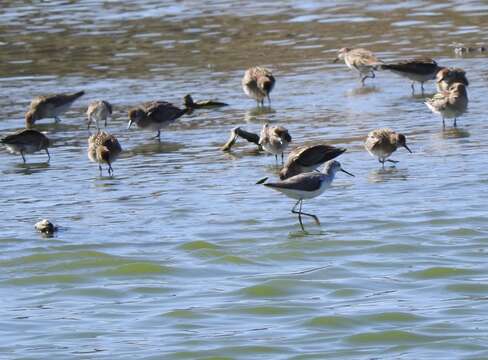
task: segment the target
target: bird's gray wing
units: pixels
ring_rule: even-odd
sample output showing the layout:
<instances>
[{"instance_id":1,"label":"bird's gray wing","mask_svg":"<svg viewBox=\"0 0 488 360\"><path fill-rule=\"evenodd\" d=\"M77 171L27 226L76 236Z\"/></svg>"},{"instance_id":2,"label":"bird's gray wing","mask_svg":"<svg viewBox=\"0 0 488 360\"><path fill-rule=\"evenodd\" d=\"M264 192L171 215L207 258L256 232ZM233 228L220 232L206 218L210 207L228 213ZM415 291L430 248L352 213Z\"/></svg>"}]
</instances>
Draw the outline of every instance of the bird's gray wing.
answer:
<instances>
[{"instance_id":1,"label":"bird's gray wing","mask_svg":"<svg viewBox=\"0 0 488 360\"><path fill-rule=\"evenodd\" d=\"M320 188L322 174L317 172L310 172L306 173L303 173L289 178L285 180L273 183L269 183L263 184L266 186L271 188L284 189L297 190L310 191L314 191Z\"/></svg>"}]
</instances>

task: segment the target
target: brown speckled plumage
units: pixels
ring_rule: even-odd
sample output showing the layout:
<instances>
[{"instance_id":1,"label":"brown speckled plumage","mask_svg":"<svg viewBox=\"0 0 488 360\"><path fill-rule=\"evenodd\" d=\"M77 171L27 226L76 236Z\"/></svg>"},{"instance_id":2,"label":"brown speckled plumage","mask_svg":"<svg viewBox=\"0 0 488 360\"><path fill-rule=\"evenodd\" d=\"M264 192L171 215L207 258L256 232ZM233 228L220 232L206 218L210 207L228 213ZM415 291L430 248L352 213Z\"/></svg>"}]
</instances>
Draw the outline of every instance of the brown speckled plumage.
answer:
<instances>
[{"instance_id":1,"label":"brown speckled plumage","mask_svg":"<svg viewBox=\"0 0 488 360\"><path fill-rule=\"evenodd\" d=\"M259 105L264 106L264 98L268 98L268 102L270 103L270 94L274 87L276 81L270 70L263 67L255 66L257 67L252 67L247 70L246 71L242 80L242 87L245 93L251 98L255 99Z\"/></svg>"},{"instance_id":2,"label":"brown speckled plumage","mask_svg":"<svg viewBox=\"0 0 488 360\"><path fill-rule=\"evenodd\" d=\"M56 123L60 121L59 116L63 114L71 107L72 103L80 97L84 95L84 90L73 94L60 94L45 96L39 96L33 99L30 105L29 109L25 115L26 128L31 128L35 123L35 121L46 118L54 118Z\"/></svg>"},{"instance_id":3,"label":"brown speckled plumage","mask_svg":"<svg viewBox=\"0 0 488 360\"><path fill-rule=\"evenodd\" d=\"M108 171L109 175L113 175L113 169L111 164L116 161L122 150L121 146L115 136L108 133L104 131L100 131L95 134L91 135L88 140L88 156L91 161L99 163L100 174L102 173L102 169L101 164L105 162L108 166Z\"/></svg>"}]
</instances>

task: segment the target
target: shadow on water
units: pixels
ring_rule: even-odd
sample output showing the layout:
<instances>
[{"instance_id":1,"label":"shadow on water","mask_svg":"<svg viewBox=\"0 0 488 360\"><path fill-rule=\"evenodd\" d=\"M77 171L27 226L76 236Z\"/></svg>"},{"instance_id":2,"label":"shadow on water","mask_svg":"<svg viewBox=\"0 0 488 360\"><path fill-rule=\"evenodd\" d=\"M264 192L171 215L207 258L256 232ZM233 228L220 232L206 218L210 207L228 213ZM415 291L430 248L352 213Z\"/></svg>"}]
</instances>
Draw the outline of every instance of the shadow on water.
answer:
<instances>
[{"instance_id":1,"label":"shadow on water","mask_svg":"<svg viewBox=\"0 0 488 360\"><path fill-rule=\"evenodd\" d=\"M378 93L381 92L381 89L375 86L362 86L350 90L346 92L346 96L350 97L351 96L357 96L366 95L374 93Z\"/></svg>"},{"instance_id":2,"label":"shadow on water","mask_svg":"<svg viewBox=\"0 0 488 360\"><path fill-rule=\"evenodd\" d=\"M11 171L11 173L15 173L25 175L30 175L41 172L48 169L50 167L50 163L48 161L36 163L29 162L25 163L23 163L19 155L19 157L20 163L15 164L14 166L14 170Z\"/></svg>"},{"instance_id":3,"label":"shadow on water","mask_svg":"<svg viewBox=\"0 0 488 360\"><path fill-rule=\"evenodd\" d=\"M161 141L161 142L155 139L148 139L146 143L138 145L126 151L125 152L123 157L126 158L139 155L150 155L164 153L168 153L177 152L185 147L183 144L179 143Z\"/></svg>"},{"instance_id":4,"label":"shadow on water","mask_svg":"<svg viewBox=\"0 0 488 360\"><path fill-rule=\"evenodd\" d=\"M261 115L273 114L277 111L270 107L266 106L262 107L257 107L247 110L244 116L244 121L247 123L254 123L256 122L261 123L262 119L257 117L263 116Z\"/></svg>"},{"instance_id":5,"label":"shadow on water","mask_svg":"<svg viewBox=\"0 0 488 360\"><path fill-rule=\"evenodd\" d=\"M385 182L395 180L407 180L409 176L408 169L405 168L399 169L394 166L389 166L391 167L380 168L371 171L368 176L368 181L374 183Z\"/></svg>"},{"instance_id":6,"label":"shadow on water","mask_svg":"<svg viewBox=\"0 0 488 360\"><path fill-rule=\"evenodd\" d=\"M444 129L442 129L440 134L441 138L446 139L466 138L471 136L471 134L466 130L456 127L447 127Z\"/></svg>"}]
</instances>

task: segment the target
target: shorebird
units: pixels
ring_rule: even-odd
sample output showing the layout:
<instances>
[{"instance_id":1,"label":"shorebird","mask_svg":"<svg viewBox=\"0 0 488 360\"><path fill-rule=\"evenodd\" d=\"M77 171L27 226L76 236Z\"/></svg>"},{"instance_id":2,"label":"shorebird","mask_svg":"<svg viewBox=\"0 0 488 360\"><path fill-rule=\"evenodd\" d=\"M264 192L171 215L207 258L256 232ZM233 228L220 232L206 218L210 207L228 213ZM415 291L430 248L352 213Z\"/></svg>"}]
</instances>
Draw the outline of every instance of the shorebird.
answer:
<instances>
[{"instance_id":1,"label":"shorebird","mask_svg":"<svg viewBox=\"0 0 488 360\"><path fill-rule=\"evenodd\" d=\"M375 78L375 74L374 71L379 69L382 64L383 66L383 61L379 60L371 51L361 48L352 49L348 48L343 48L338 51L336 59L335 58L334 63L340 60L344 60L345 64L352 70L354 70L358 72L360 76L360 80L363 86L366 78Z\"/></svg>"},{"instance_id":2,"label":"shorebird","mask_svg":"<svg viewBox=\"0 0 488 360\"><path fill-rule=\"evenodd\" d=\"M188 109L194 110L195 109L208 108L212 108L228 106L228 104L221 102L210 100L202 100L195 102L190 94L187 94L184 98L184 106Z\"/></svg>"},{"instance_id":3,"label":"shorebird","mask_svg":"<svg viewBox=\"0 0 488 360\"><path fill-rule=\"evenodd\" d=\"M26 162L24 154L30 154L41 150L45 150L48 157L48 163L50 160L50 155L48 149L50 145L50 141L45 135L38 131L30 129L24 129L26 130L21 130L13 134L7 136L0 140L1 143L5 144L9 151L13 153L21 155L24 163Z\"/></svg>"},{"instance_id":4,"label":"shorebird","mask_svg":"<svg viewBox=\"0 0 488 360\"><path fill-rule=\"evenodd\" d=\"M33 99L31 103L28 111L25 115L26 128L31 128L34 124L36 120L47 118L54 118L56 123L60 122L59 116L63 114L71 107L72 103L80 97L84 95L84 91L71 94L59 94L47 96L39 96Z\"/></svg>"},{"instance_id":5,"label":"shorebird","mask_svg":"<svg viewBox=\"0 0 488 360\"><path fill-rule=\"evenodd\" d=\"M275 156L276 161L278 161L278 154L281 154L283 164L283 152L285 151L292 139L287 129L281 126L271 126L267 123L265 123L262 128L260 135L248 132L238 127L232 129L230 137L228 141L221 149L224 151L229 151L236 141L238 137L244 138L248 141L258 145L259 150L263 150Z\"/></svg>"},{"instance_id":6,"label":"shorebird","mask_svg":"<svg viewBox=\"0 0 488 360\"><path fill-rule=\"evenodd\" d=\"M88 156L91 161L99 163L100 176L102 173L102 168L101 164L105 162L108 166L108 171L109 175L113 175L112 163L115 162L122 151L121 145L119 143L116 137L104 131L98 131L97 133L90 136L88 140Z\"/></svg>"},{"instance_id":7,"label":"shorebird","mask_svg":"<svg viewBox=\"0 0 488 360\"><path fill-rule=\"evenodd\" d=\"M433 59L423 57L425 58L418 58L406 60L394 63L390 63L382 65L379 68L389 70L394 73L407 78L411 80L412 96L415 92L414 82L420 82L422 94L424 93L424 82L435 79L437 72L441 69Z\"/></svg>"},{"instance_id":8,"label":"shorebird","mask_svg":"<svg viewBox=\"0 0 488 360\"><path fill-rule=\"evenodd\" d=\"M299 222L302 229L304 232L304 227L302 222L301 215L311 216L315 220L317 224L320 224L319 220L316 215L302 212L302 206L303 200L314 198L322 194L331 184L337 171L341 171L353 177L354 175L344 170L339 162L334 160L325 164L323 173L321 172L310 172L299 174L284 180L273 183L263 183L263 181L259 181L258 183L284 194L289 197L297 200L291 211L293 213L298 215ZM297 206L299 206L298 212L296 210Z\"/></svg>"},{"instance_id":9,"label":"shorebird","mask_svg":"<svg viewBox=\"0 0 488 360\"><path fill-rule=\"evenodd\" d=\"M384 166L385 161L395 163L399 162L394 160L388 159L397 149L399 146L406 148L411 154L412 152L409 148L406 143L406 137L402 134L397 133L390 129L386 128L382 128L371 131L368 135L365 142L365 148L372 156L377 158L380 163Z\"/></svg>"},{"instance_id":10,"label":"shorebird","mask_svg":"<svg viewBox=\"0 0 488 360\"><path fill-rule=\"evenodd\" d=\"M256 66L257 67L252 67L246 70L245 74L242 80L242 87L245 93L251 98L255 99L258 105L264 106L264 100L265 96L268 100L268 103L271 104L270 98L270 94L274 87L275 83L275 79L270 70L265 68Z\"/></svg>"},{"instance_id":11,"label":"shorebird","mask_svg":"<svg viewBox=\"0 0 488 360\"><path fill-rule=\"evenodd\" d=\"M187 113L190 110L187 108L181 109L168 102L160 101L153 101L144 103L130 110L129 111L129 117L128 130L134 122L139 128L146 129L157 130L156 138L160 141L161 128L162 128L170 124L180 117Z\"/></svg>"},{"instance_id":12,"label":"shorebird","mask_svg":"<svg viewBox=\"0 0 488 360\"><path fill-rule=\"evenodd\" d=\"M468 53L477 52L484 52L488 50L488 48L484 46L468 47L461 46L457 46L453 48L456 55L463 55Z\"/></svg>"},{"instance_id":13,"label":"shorebird","mask_svg":"<svg viewBox=\"0 0 488 360\"><path fill-rule=\"evenodd\" d=\"M447 91L443 91L434 95L434 97L427 99L425 103L432 112L442 116L443 126L445 128L445 118L454 118L454 127L457 127L457 117L461 116L467 109L468 99L466 87L463 83L453 83Z\"/></svg>"},{"instance_id":14,"label":"shorebird","mask_svg":"<svg viewBox=\"0 0 488 360\"><path fill-rule=\"evenodd\" d=\"M457 83L461 83L468 87L469 83L464 70L460 68L443 68L436 74L436 83L438 92L447 91L452 84Z\"/></svg>"},{"instance_id":15,"label":"shorebird","mask_svg":"<svg viewBox=\"0 0 488 360\"><path fill-rule=\"evenodd\" d=\"M106 101L102 100L96 100L89 105L86 113L88 118L88 129L90 129L90 126L93 120L95 120L96 127L99 129L99 121L104 121L105 128L107 125L107 120L108 116L112 115L112 111L113 109L111 104Z\"/></svg>"},{"instance_id":16,"label":"shorebird","mask_svg":"<svg viewBox=\"0 0 488 360\"><path fill-rule=\"evenodd\" d=\"M279 174L281 181L301 173L313 171L314 170L324 163L337 157L346 151L346 149L323 144L316 144L318 145L305 146L301 146L294 149L289 154L286 162Z\"/></svg>"}]
</instances>

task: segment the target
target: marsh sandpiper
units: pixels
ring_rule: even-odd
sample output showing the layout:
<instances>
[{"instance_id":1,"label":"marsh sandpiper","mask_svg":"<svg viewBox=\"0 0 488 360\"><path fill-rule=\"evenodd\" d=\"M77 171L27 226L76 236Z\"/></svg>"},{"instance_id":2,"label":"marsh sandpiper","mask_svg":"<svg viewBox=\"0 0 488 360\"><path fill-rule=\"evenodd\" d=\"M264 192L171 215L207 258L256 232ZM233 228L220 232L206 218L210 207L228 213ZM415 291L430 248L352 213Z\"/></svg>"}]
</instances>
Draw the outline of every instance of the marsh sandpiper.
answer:
<instances>
[{"instance_id":1,"label":"marsh sandpiper","mask_svg":"<svg viewBox=\"0 0 488 360\"><path fill-rule=\"evenodd\" d=\"M255 66L257 67L252 67L247 70L246 71L242 80L242 87L247 96L256 100L258 105L264 106L264 98L267 98L270 106L271 103L270 94L274 87L275 83L275 78L272 74L271 71L263 67Z\"/></svg>"},{"instance_id":2,"label":"marsh sandpiper","mask_svg":"<svg viewBox=\"0 0 488 360\"><path fill-rule=\"evenodd\" d=\"M88 140L88 156L91 161L99 164L100 175L102 175L102 168L101 164L106 163L108 166L108 171L109 175L113 175L112 163L116 161L122 150L121 146L115 136L104 131L98 131L98 132L90 136Z\"/></svg>"},{"instance_id":3,"label":"marsh sandpiper","mask_svg":"<svg viewBox=\"0 0 488 360\"><path fill-rule=\"evenodd\" d=\"M353 177L354 175L344 170L339 162L334 160L324 164L324 172L312 172L302 173L291 177L284 180L272 183L263 183L263 185L284 194L289 197L297 200L291 212L298 215L299 222L302 229L304 232L304 227L302 222L301 215L311 216L315 220L317 224L320 224L319 220L316 215L302 212L302 206L303 200L314 198L322 194L331 184L337 171L341 171ZM299 206L298 212L296 210L297 206Z\"/></svg>"},{"instance_id":4,"label":"marsh sandpiper","mask_svg":"<svg viewBox=\"0 0 488 360\"><path fill-rule=\"evenodd\" d=\"M84 95L84 91L71 94L60 94L45 96L39 96L33 99L30 105L29 109L25 115L26 128L31 128L35 123L35 121L46 118L54 118L56 123L60 122L59 116L65 113L71 106L75 100Z\"/></svg>"},{"instance_id":5,"label":"marsh sandpiper","mask_svg":"<svg viewBox=\"0 0 488 360\"><path fill-rule=\"evenodd\" d=\"M364 82L366 78L370 78L374 79L375 75L374 71L379 69L380 66L383 65L383 61L379 60L371 51L361 48L352 49L350 48L343 48L338 51L337 57L334 59L334 63L342 59L350 69L355 71L359 73L361 83L364 87L365 83Z\"/></svg>"},{"instance_id":6,"label":"marsh sandpiper","mask_svg":"<svg viewBox=\"0 0 488 360\"><path fill-rule=\"evenodd\" d=\"M4 144L10 152L21 155L24 163L26 162L24 154L30 154L44 149L48 157L48 163L50 160L50 155L48 149L50 145L50 140L42 133L38 131L31 129L25 129L17 132L13 134L7 136L1 139L0 142Z\"/></svg>"},{"instance_id":7,"label":"marsh sandpiper","mask_svg":"<svg viewBox=\"0 0 488 360\"><path fill-rule=\"evenodd\" d=\"M382 128L371 131L368 135L365 142L365 148L372 156L377 158L384 168L385 161L395 163L399 162L394 160L388 159L392 154L392 153L396 151L398 147L403 147L412 154L412 152L409 148L406 143L406 139L405 135L397 133L389 128Z\"/></svg>"}]
</instances>

